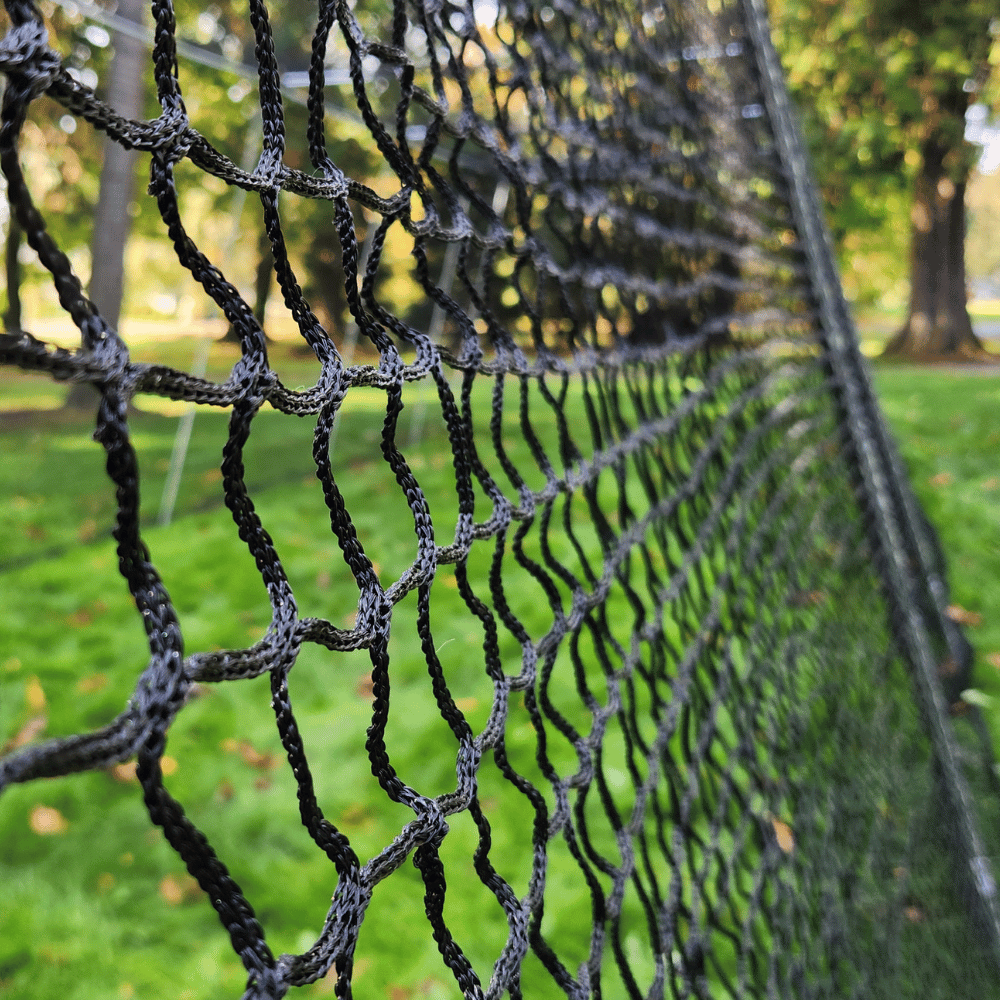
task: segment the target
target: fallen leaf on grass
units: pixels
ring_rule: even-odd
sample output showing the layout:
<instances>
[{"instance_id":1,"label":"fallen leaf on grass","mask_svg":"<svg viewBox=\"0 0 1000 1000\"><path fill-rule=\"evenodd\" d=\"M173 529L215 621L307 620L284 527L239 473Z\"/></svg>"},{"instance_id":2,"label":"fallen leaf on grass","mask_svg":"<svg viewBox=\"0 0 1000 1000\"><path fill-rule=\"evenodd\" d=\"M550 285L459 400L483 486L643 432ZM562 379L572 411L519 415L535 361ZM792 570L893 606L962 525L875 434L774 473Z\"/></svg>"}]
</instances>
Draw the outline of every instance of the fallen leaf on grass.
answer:
<instances>
[{"instance_id":1,"label":"fallen leaf on grass","mask_svg":"<svg viewBox=\"0 0 1000 1000\"><path fill-rule=\"evenodd\" d=\"M239 752L243 760L251 767L258 770L267 771L273 770L277 765L277 761L274 755L269 751L261 752L252 746L249 742L243 741L240 746Z\"/></svg>"},{"instance_id":2,"label":"fallen leaf on grass","mask_svg":"<svg viewBox=\"0 0 1000 1000\"><path fill-rule=\"evenodd\" d=\"M812 591L800 591L791 595L790 602L793 606L797 607L816 606L824 602L825 596L823 591L816 590Z\"/></svg>"},{"instance_id":3,"label":"fallen leaf on grass","mask_svg":"<svg viewBox=\"0 0 1000 1000\"><path fill-rule=\"evenodd\" d=\"M68 822L65 818L57 809L41 805L37 805L32 808L29 818L30 828L37 834L44 836L63 834L68 828Z\"/></svg>"},{"instance_id":4,"label":"fallen leaf on grass","mask_svg":"<svg viewBox=\"0 0 1000 1000\"><path fill-rule=\"evenodd\" d=\"M949 618L959 624L969 626L977 626L982 624L983 619L980 613L969 611L958 605L949 605L946 613Z\"/></svg>"},{"instance_id":5,"label":"fallen leaf on grass","mask_svg":"<svg viewBox=\"0 0 1000 1000\"><path fill-rule=\"evenodd\" d=\"M938 670L939 676L944 677L951 677L957 674L959 670L959 666L954 658L949 657L940 664Z\"/></svg>"},{"instance_id":6,"label":"fallen leaf on grass","mask_svg":"<svg viewBox=\"0 0 1000 1000\"><path fill-rule=\"evenodd\" d=\"M1000 652L995 652L987 655L985 658L987 662L996 669L1000 670Z\"/></svg>"},{"instance_id":7,"label":"fallen leaf on grass","mask_svg":"<svg viewBox=\"0 0 1000 1000\"><path fill-rule=\"evenodd\" d=\"M97 673L81 678L76 685L76 690L80 693L91 693L102 690L107 684L108 680L107 675L102 673Z\"/></svg>"},{"instance_id":8,"label":"fallen leaf on grass","mask_svg":"<svg viewBox=\"0 0 1000 1000\"><path fill-rule=\"evenodd\" d=\"M136 782L137 780L135 763L126 762L115 765L108 769L108 772L112 777L116 781L124 784Z\"/></svg>"},{"instance_id":9,"label":"fallen leaf on grass","mask_svg":"<svg viewBox=\"0 0 1000 1000\"><path fill-rule=\"evenodd\" d=\"M368 822L372 816L372 811L370 807L363 803L354 803L347 807L341 814L338 819L337 825L347 827L358 827Z\"/></svg>"},{"instance_id":10,"label":"fallen leaf on grass","mask_svg":"<svg viewBox=\"0 0 1000 1000\"><path fill-rule=\"evenodd\" d=\"M995 476L984 481L981 487L985 490L990 491L996 490L1000 485L1000 480Z\"/></svg>"},{"instance_id":11,"label":"fallen leaf on grass","mask_svg":"<svg viewBox=\"0 0 1000 1000\"><path fill-rule=\"evenodd\" d=\"M794 850L795 844L794 834L790 826L776 817L772 817L771 821L778 845L784 853L789 854Z\"/></svg>"},{"instance_id":12,"label":"fallen leaf on grass","mask_svg":"<svg viewBox=\"0 0 1000 1000\"><path fill-rule=\"evenodd\" d=\"M312 992L317 995L326 995L334 993L338 977L338 969L335 962L323 978L316 983ZM355 984L359 979L372 965L372 959L365 957L361 957L354 962L351 980Z\"/></svg>"},{"instance_id":13,"label":"fallen leaf on grass","mask_svg":"<svg viewBox=\"0 0 1000 1000\"><path fill-rule=\"evenodd\" d=\"M312 995L329 995L335 993L336 984L338 977L335 965L330 968L327 974L313 986Z\"/></svg>"},{"instance_id":14,"label":"fallen leaf on grass","mask_svg":"<svg viewBox=\"0 0 1000 1000\"><path fill-rule=\"evenodd\" d=\"M82 543L86 543L91 541L96 537L98 530L98 522L93 518L87 518L81 525L77 533L77 539Z\"/></svg>"},{"instance_id":15,"label":"fallen leaf on grass","mask_svg":"<svg viewBox=\"0 0 1000 1000\"><path fill-rule=\"evenodd\" d=\"M168 875L161 880L158 888L161 896L169 905L175 906L198 897L202 892L196 880L188 874L182 876Z\"/></svg>"},{"instance_id":16,"label":"fallen leaf on grass","mask_svg":"<svg viewBox=\"0 0 1000 1000\"><path fill-rule=\"evenodd\" d=\"M212 689L209 685L196 682L191 684L185 696L184 703L186 705L199 698L211 694Z\"/></svg>"},{"instance_id":17,"label":"fallen leaf on grass","mask_svg":"<svg viewBox=\"0 0 1000 1000\"><path fill-rule=\"evenodd\" d=\"M921 923L925 918L925 913L917 906L911 905L904 908L904 914L911 923Z\"/></svg>"},{"instance_id":18,"label":"fallen leaf on grass","mask_svg":"<svg viewBox=\"0 0 1000 1000\"><path fill-rule=\"evenodd\" d=\"M65 966L70 961L71 955L67 948L50 942L40 943L38 950L38 957L42 959L46 966L53 967Z\"/></svg>"},{"instance_id":19,"label":"fallen leaf on grass","mask_svg":"<svg viewBox=\"0 0 1000 1000\"><path fill-rule=\"evenodd\" d=\"M221 748L227 752L238 753L245 763L256 770L267 771L273 770L277 765L277 758L269 751L259 752L249 741L227 738L221 742Z\"/></svg>"},{"instance_id":20,"label":"fallen leaf on grass","mask_svg":"<svg viewBox=\"0 0 1000 1000\"><path fill-rule=\"evenodd\" d=\"M67 623L74 627L84 627L90 624L97 615L101 614L107 610L107 606L103 601L97 600L82 606L67 617Z\"/></svg>"},{"instance_id":21,"label":"fallen leaf on grass","mask_svg":"<svg viewBox=\"0 0 1000 1000\"><path fill-rule=\"evenodd\" d=\"M374 696L373 689L373 682L371 676L367 674L363 674L358 678L355 689L356 693L361 697L368 700L373 700Z\"/></svg>"},{"instance_id":22,"label":"fallen leaf on grass","mask_svg":"<svg viewBox=\"0 0 1000 1000\"><path fill-rule=\"evenodd\" d=\"M43 732L47 724L47 716L43 714L31 717L20 730L0 748L0 753L6 753L23 746L30 742Z\"/></svg>"},{"instance_id":23,"label":"fallen leaf on grass","mask_svg":"<svg viewBox=\"0 0 1000 1000\"><path fill-rule=\"evenodd\" d=\"M25 684L25 697L29 707L33 713L40 713L46 708L46 696L38 678L32 676Z\"/></svg>"},{"instance_id":24,"label":"fallen leaf on grass","mask_svg":"<svg viewBox=\"0 0 1000 1000\"><path fill-rule=\"evenodd\" d=\"M930 478L929 482L932 485L938 487L948 486L953 482L954 478L952 474L945 471L946 472L941 472Z\"/></svg>"}]
</instances>

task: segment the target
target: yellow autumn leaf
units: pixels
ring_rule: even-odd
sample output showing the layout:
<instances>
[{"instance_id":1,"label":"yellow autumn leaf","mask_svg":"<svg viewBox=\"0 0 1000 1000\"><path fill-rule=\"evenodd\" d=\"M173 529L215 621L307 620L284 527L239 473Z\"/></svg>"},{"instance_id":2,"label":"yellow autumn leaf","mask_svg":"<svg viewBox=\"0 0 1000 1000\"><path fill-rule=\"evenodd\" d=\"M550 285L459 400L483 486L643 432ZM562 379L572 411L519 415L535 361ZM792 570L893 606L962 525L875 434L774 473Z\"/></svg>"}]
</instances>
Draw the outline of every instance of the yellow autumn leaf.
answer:
<instances>
[{"instance_id":1,"label":"yellow autumn leaf","mask_svg":"<svg viewBox=\"0 0 1000 1000\"><path fill-rule=\"evenodd\" d=\"M46 696L37 675L29 678L25 685L25 698L32 713L40 713L46 708Z\"/></svg>"},{"instance_id":2,"label":"yellow autumn leaf","mask_svg":"<svg viewBox=\"0 0 1000 1000\"><path fill-rule=\"evenodd\" d=\"M791 827L786 823L776 817L772 817L771 821L778 845L784 853L789 854L794 850L795 844L794 834Z\"/></svg>"},{"instance_id":3,"label":"yellow autumn leaf","mask_svg":"<svg viewBox=\"0 0 1000 1000\"><path fill-rule=\"evenodd\" d=\"M32 808L29 818L29 824L32 831L39 835L46 836L62 834L67 830L69 825L67 820L57 809L42 805L37 805Z\"/></svg>"}]
</instances>

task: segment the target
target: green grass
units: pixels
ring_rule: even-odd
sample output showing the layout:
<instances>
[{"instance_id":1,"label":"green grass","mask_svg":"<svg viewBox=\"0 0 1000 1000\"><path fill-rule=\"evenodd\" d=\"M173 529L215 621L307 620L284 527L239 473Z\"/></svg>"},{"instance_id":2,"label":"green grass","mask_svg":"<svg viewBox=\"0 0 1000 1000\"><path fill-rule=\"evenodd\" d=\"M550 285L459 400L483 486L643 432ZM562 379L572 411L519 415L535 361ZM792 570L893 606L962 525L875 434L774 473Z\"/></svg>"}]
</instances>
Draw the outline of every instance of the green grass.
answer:
<instances>
[{"instance_id":1,"label":"green grass","mask_svg":"<svg viewBox=\"0 0 1000 1000\"><path fill-rule=\"evenodd\" d=\"M240 996L245 976L213 911L145 814L138 786L101 772L9 788L2 798L0 881L14 890L0 914L0 984L19 996L168 996L182 982L198 997ZM3 546L0 572L0 735L13 738L43 721L42 736L59 736L104 724L124 706L146 654L144 634L120 579L110 531L113 508L99 447L88 439L87 423L60 415L7 425L2 448L17 460L0 463ZM209 839L255 906L275 953L309 948L320 930L335 882L332 869L300 825L292 781L276 734L266 677L236 685L205 686L170 731L168 785ZM202 411L197 414L174 524L157 528L155 519L177 420L141 410L130 421L144 479L145 539L183 622L186 652L246 646L261 636L271 616L264 587L222 501L218 463L228 415ZM291 674L291 693L324 810L366 861L389 843L412 814L388 802L371 776L363 745L371 714L366 653L334 655L307 645ZM291 580L302 616L321 615L343 627L352 623L359 596L336 543L311 462L312 424L265 411L256 418L246 457L248 486ZM357 531L385 585L399 576L417 554L412 518L377 447L385 394L372 390L351 393L336 443L338 478ZM423 917L423 883L409 863L379 886L361 932L355 983L369 995L451 995L453 988ZM425 659L415 643L415 594L395 607L391 647L393 696L386 739L401 777L432 796L454 789L455 738L427 700ZM450 566L439 571L432 595L434 642L454 696L477 733L487 722L494 690L481 669L483 631L463 606ZM469 884L446 912L461 945L485 981L507 933L503 913L471 868L477 830L465 815L452 818L442 855L452 878ZM520 896L526 893L533 811L527 799L496 778L483 776L483 808L488 818L505 813L495 832L495 865ZM454 480L443 430L428 417L421 443L407 448L407 457L433 504L439 541L454 532ZM507 734L510 761L537 785L544 782L534 760L534 732L519 695L511 703ZM513 610L536 636L551 626L551 611L530 585L508 595ZM543 930L555 940L586 941L590 920L587 905L548 915ZM299 360L278 348L277 368L292 371L291 385L308 381ZM490 554L477 551L469 566L473 580L485 579ZM411 392L399 439L405 442L421 393ZM569 857L553 861L552 883L572 877ZM517 664L521 651L509 636L500 643L505 663ZM31 828L40 816L58 817L55 831L41 836ZM561 768L571 757L558 738L549 751ZM514 460L526 467L525 443L511 440ZM315 994L332 993L332 980L310 987Z\"/></svg>"},{"instance_id":2,"label":"green grass","mask_svg":"<svg viewBox=\"0 0 1000 1000\"><path fill-rule=\"evenodd\" d=\"M100 773L10 789L0 821L5 884L16 889L0 920L0 977L18 996L164 995L163 982L200 983L200 996L240 995L244 975L210 907L192 891L182 866L146 819L137 788ZM17 655L3 657L0 731L9 737L32 718L45 717L45 735L60 735L105 722L123 706L145 654L144 636L120 580L109 532L111 511L101 449L87 440L85 426L61 425L52 433L36 428L5 433L4 452L19 459L2 463L5 506L0 648ZM299 951L318 934L332 887L328 862L311 857L274 730L266 678L237 691L210 686L171 732L168 753L177 766L170 785L225 858L238 858L234 874L252 897L278 951ZM220 500L217 468L227 415L198 413L175 523L168 528L148 527L145 536L184 622L187 651L248 645L264 631L270 610L258 576ZM317 543L304 537L304 524L327 520L310 461L311 425L265 413L257 419L248 453L248 477L262 515L283 554L304 614L321 614L344 626L357 608L357 596L331 535ZM332 678L330 659L309 648L295 668L291 688L310 749L322 760L342 763L318 768L324 807L367 857L386 842L385 827L399 828L399 815L375 816L362 747L371 707L362 684L367 664L357 655L338 657ZM385 574L397 574L414 555L405 512L371 504L370 497L391 495L382 464L358 461L378 439L361 405L341 429L338 459L357 469L344 483L361 537L372 542L385 533L379 517L396 517L391 544L377 546ZM155 513L177 420L153 414L135 417L135 440ZM31 836L30 818L39 805L59 810L73 836ZM396 918L422 908L417 874L410 867L398 877ZM440 971L432 953L422 969L401 962L378 988L431 978ZM368 941L393 938L394 927L373 921L364 928ZM395 729L405 728L413 708L403 690L394 720ZM208 775L197 763L207 746L221 765ZM164 910L165 922L148 920L150 909ZM78 970L85 964L91 971L81 985ZM304 863L293 883L289 866ZM36 916L26 923L20 901ZM176 885L182 898L164 902ZM457 639L443 627L441 642Z\"/></svg>"},{"instance_id":3,"label":"green grass","mask_svg":"<svg viewBox=\"0 0 1000 1000\"><path fill-rule=\"evenodd\" d=\"M103 772L9 788L0 808L0 881L8 890L0 915L0 994L22 997L216 997L241 995L245 976L212 910L147 817L136 785ZM44 723L44 735L57 736L100 725L119 712L145 659L145 640L119 576L109 530L113 513L100 448L87 438L85 422L58 417L13 422L0 431L0 448L13 459L0 463L0 608L0 740ZM266 679L206 687L169 732L170 786L253 901L275 952L304 950L316 939L333 886L332 870L299 825L293 787L274 728ZM878 386L920 492L951 556L953 600L983 621L970 631L981 655L975 685L997 705L987 713L1000 741L1000 670L983 658L1000 648L998 551L994 539L1000 488L990 484L998 434L991 427L1000 385L985 377L881 367ZM161 529L154 522L177 422L174 416L140 411L131 421L145 479L147 542L182 618L187 652L245 646L261 636L271 613L258 575L221 502L218 464L226 414L198 412L174 525ZM291 674L291 693L325 812L349 837L363 861L382 848L409 816L388 802L371 777L363 746L370 715L365 654L331 655L307 646ZM358 595L331 534L310 458L312 424L265 412L256 419L247 454L248 486L287 570L303 615L323 615L339 626L352 622ZM455 992L428 933L418 872L407 864L380 886L362 928L355 982L360 996L451 996ZM412 520L391 475L376 455L381 393L352 392L337 441L338 483L384 584L398 576L416 554ZM393 697L387 742L401 777L433 795L454 787L454 737L427 704L424 659L411 642L416 608L411 594L393 613ZM452 691L476 732L486 723L493 691L481 668L483 632L462 605L451 569L444 567L433 585L433 639ZM447 921L483 979L506 935L502 913L470 867L476 832L465 815L453 818L443 854L449 877L463 889L449 896ZM493 860L518 895L525 894L532 811L526 800L484 768L482 803L495 828ZM561 842L553 842L550 891L579 905L548 908L543 933L562 946L571 968L584 959L591 918L578 873ZM434 510L453 508L454 489L443 430L429 421L422 442L405 450ZM522 701L512 698L507 740L512 761L535 785L545 785L534 759L535 736ZM540 588L530 580L507 593L514 610L534 636L546 632L552 617ZM46 405L52 385L16 379L0 381L0 400ZM290 386L311 382L311 364L278 348L275 363ZM575 725L576 685L556 675L549 694ZM572 745L552 730L549 754L561 772L573 765ZM623 748L608 740L609 777L629 783ZM513 420L506 436L519 467L530 469L527 447ZM644 962L641 936L626 923L623 947L638 967ZM481 589L490 554L476 548L470 570ZM555 437L553 423L536 410L536 426L551 454ZM189 365L190 343L169 346L171 363ZM504 662L516 665L520 652L511 638L500 640ZM225 375L225 350L213 354L213 376ZM401 423L403 442L419 402L414 398ZM436 524L440 541L454 528L446 517ZM579 528L581 545L592 548L594 532ZM47 819L56 826L45 836L32 828ZM329 979L305 994L332 993ZM560 559L577 558L564 538ZM667 624L681 642L684 622ZM534 534L525 545L540 560ZM551 984L532 995L548 1000Z\"/></svg>"},{"instance_id":4,"label":"green grass","mask_svg":"<svg viewBox=\"0 0 1000 1000\"><path fill-rule=\"evenodd\" d=\"M915 491L939 534L949 565L949 580L953 605L968 612L967 633L977 652L974 685L994 700L985 711L996 743L1000 747L1000 481L997 457L1000 446L1000 429L996 417L1000 399L1000 371L964 374L954 371L880 364L874 370L877 390L908 467Z\"/></svg>"}]
</instances>

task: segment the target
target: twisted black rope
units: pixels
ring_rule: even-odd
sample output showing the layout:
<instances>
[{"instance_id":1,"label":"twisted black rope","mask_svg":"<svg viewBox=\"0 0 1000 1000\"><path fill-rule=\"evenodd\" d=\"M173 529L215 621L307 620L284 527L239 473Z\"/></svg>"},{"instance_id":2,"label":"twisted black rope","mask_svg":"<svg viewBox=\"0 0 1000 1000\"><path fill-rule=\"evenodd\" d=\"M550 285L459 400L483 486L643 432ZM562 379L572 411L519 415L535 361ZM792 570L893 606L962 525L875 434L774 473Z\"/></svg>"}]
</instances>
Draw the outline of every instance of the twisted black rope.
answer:
<instances>
[{"instance_id":1,"label":"twisted black rope","mask_svg":"<svg viewBox=\"0 0 1000 1000\"><path fill-rule=\"evenodd\" d=\"M146 628L150 658L123 713L98 732L26 746L0 759L0 786L136 760L146 809L207 894L247 971L245 1000L273 998L328 975L349 998L359 929L379 885L411 858L421 875L430 934L463 997L536 996L554 984L568 996L866 996L900 939L899 914L917 812L903 781L921 753L942 767L985 909L995 908L982 845L928 675L934 642L962 644L943 612L944 586L930 534L909 493L858 364L757 3L509 3L487 25L473 4L394 0L382 37L368 36L346 0L318 3L307 100L308 173L285 165L286 125L268 7L250 0L264 149L253 171L239 169L196 132L184 107L172 4L154 0L152 66L161 113L151 122L125 120L67 72L33 4L7 0L10 29L1 44L0 161L12 210L82 336L72 352L21 334L0 334L0 363L97 387L97 431L117 497L116 539L122 576ZM150 190L179 259L236 330L242 356L222 383L135 361L91 303L36 207L19 161L23 124L42 93L119 144L149 154ZM193 683L236 681L268 673L277 730L297 785L301 822L337 872L331 904L317 942L303 954L274 957L245 894L164 785L160 762L170 727ZM128 404L138 392L230 409L222 462L223 498L262 578L273 614L263 638L245 649L184 653L181 625L140 534L137 460L129 439ZM374 781L411 815L393 840L365 862L321 809L287 681L303 643L370 656L373 704L365 748ZM353 627L300 615L294 592L246 486L243 452L262 406L315 419L312 456L336 541L358 590ZM184 230L173 173L181 159L258 196L283 300L321 368L315 386L290 390L269 366L264 334L248 305ZM384 587L344 500L331 452L332 428L349 393L385 394L380 452L412 517L415 558ZM413 591L431 705L454 736L455 788L434 796L398 770L386 737L394 676L389 639L395 605ZM302 293L278 209L281 191L331 203L349 315L379 360L349 367ZM508 931L491 970L474 968L461 943L476 929L447 925L446 898L457 890L441 854L451 816L468 812L479 837L470 866L502 913ZM494 691L490 717L477 733L459 706L434 639L435 582L445 566L481 635L482 668ZM336 35L346 46L353 101L397 188L388 196L340 168L326 115L326 61ZM408 382L433 385L452 470L452 496L427 498L398 435ZM488 774L534 814L523 898L503 876L481 790ZM413 280L445 320L437 340L380 283L393 226L411 242ZM570 859L590 911L589 941L546 932L544 914L565 904L548 886L556 854ZM918 670L931 750L909 703L905 664ZM531 593L551 624L534 634L516 614L524 593ZM374 218L364 269L355 219L360 206ZM434 531L441 503L454 508L453 537ZM507 726L514 711L528 718L529 746ZM457 245L453 282L446 278L441 253ZM545 970L528 980L528 954Z\"/></svg>"}]
</instances>

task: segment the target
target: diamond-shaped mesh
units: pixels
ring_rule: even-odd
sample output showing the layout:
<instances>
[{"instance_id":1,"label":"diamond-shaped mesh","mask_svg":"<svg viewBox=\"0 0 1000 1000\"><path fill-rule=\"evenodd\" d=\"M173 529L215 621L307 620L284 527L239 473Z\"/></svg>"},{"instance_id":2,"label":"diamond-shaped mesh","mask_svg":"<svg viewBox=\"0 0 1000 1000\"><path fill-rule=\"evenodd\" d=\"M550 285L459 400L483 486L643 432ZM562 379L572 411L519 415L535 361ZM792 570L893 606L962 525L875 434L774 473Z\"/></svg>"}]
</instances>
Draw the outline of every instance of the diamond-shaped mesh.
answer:
<instances>
[{"instance_id":1,"label":"diamond-shaped mesh","mask_svg":"<svg viewBox=\"0 0 1000 1000\"><path fill-rule=\"evenodd\" d=\"M399 1L361 13L345 0L318 3L308 94L308 168L288 167L279 70L263 0L248 4L257 47L264 153L248 173L189 126L171 4L153 2L153 67L162 114L148 123L122 119L63 67L31 3L9 1L0 157L12 209L80 332L80 348L63 351L23 333L0 335L1 362L95 386L100 395L96 437L106 450L121 574L145 627L150 656L121 715L96 732L21 747L0 760L0 787L135 760L147 810L207 894L248 972L247 998L272 998L328 975L349 996L361 921L371 908L393 908L393 873L412 860L424 881L427 924L406 933L432 935L458 995L535 997L980 997L998 995L996 894L968 783L990 793L951 730L937 672L968 657L963 639L945 617L941 561L884 429L858 353L758 0L668 3ZM148 158L152 196L182 264L228 318L242 353L225 383L130 359L128 348L88 300L58 244L59 218L42 219L19 163L20 131L40 94ZM166 739L194 684L235 684L267 673L276 725L297 785L301 819L337 886L319 938L303 954L274 957L248 899L168 789L160 766ZM221 493L271 599L271 626L249 648L185 651L183 625L143 539L129 403L139 393L228 410ZM314 421L313 466L330 516L311 530L333 534L358 592L356 623L345 628L330 608L300 606L247 486L243 451L263 405ZM314 387L290 389L270 366L264 332L218 262L207 260L183 227L175 171L183 160L258 197L284 301L321 368ZM379 401L380 452L413 524L413 559L389 581L378 573L378 539L364 548L338 485L349 475L329 446L340 408L357 398ZM365 763L316 757L297 723L287 679L303 646L321 646L332 661L358 650L369 656L373 697ZM324 327L304 297L284 243L283 198L320 200L339 236L343 290L367 357L346 361L344 329ZM438 749L453 775L445 792L423 774L397 772L398 749L387 735L398 644L419 646L426 664L422 706L451 730ZM369 767L386 800L407 809L396 837L365 858L323 813L310 769ZM326 70L346 64L354 107L391 175L391 192L339 167ZM403 406L427 406L426 424L444 427L450 491L426 494L398 421ZM459 665L434 639L443 614L465 614L477 636L474 671L493 691L487 722L473 727L463 709L469 653ZM480 928L448 924L449 897L481 898L484 927L503 927L488 965L467 957ZM477 846L457 871L445 861L450 821L471 820ZM511 852L510 817L521 823L522 851ZM389 631L404 606L416 628Z\"/></svg>"}]
</instances>

